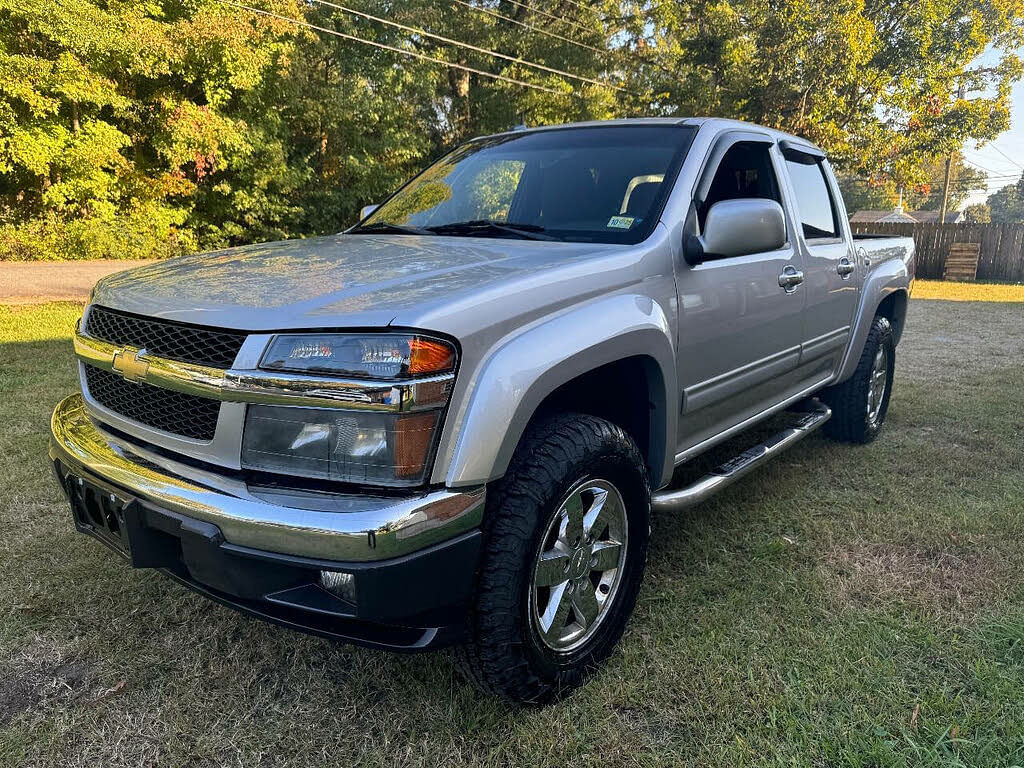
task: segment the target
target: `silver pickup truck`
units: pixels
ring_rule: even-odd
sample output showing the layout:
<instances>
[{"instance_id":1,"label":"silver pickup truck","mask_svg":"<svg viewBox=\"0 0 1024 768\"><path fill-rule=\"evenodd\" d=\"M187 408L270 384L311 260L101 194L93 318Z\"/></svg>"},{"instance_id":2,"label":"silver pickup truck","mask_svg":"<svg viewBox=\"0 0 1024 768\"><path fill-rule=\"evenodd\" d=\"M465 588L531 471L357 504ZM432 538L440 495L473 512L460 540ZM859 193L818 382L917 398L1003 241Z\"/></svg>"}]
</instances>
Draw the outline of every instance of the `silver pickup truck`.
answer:
<instances>
[{"instance_id":1,"label":"silver pickup truck","mask_svg":"<svg viewBox=\"0 0 1024 768\"><path fill-rule=\"evenodd\" d=\"M758 126L715 119L653 119L591 123L513 131L470 141L442 157L342 235L247 246L171 260L108 277L97 284L74 337L82 391L59 403L53 415L50 456L79 530L108 545L135 567L156 569L217 601L288 627L376 647L415 651L454 644L471 679L485 689L516 701L548 702L579 684L618 643L640 590L653 513L673 512L699 502L819 427L838 440L867 444L877 436L885 418L914 269L911 239L852 236L832 171L821 150L804 140ZM697 456L770 418L778 430L704 473L678 481Z\"/></svg>"}]
</instances>

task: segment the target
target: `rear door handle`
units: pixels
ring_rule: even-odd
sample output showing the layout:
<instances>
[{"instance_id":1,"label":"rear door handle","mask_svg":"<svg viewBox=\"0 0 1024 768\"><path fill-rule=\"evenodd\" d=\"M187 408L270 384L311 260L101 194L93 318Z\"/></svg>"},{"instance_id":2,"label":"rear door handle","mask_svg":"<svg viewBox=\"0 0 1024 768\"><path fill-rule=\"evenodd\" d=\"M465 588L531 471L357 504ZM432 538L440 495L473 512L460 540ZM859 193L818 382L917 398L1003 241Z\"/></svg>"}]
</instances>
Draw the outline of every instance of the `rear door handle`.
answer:
<instances>
[{"instance_id":1,"label":"rear door handle","mask_svg":"<svg viewBox=\"0 0 1024 768\"><path fill-rule=\"evenodd\" d=\"M837 272L843 279L847 279L855 270L855 265L846 257L842 257L837 264Z\"/></svg>"},{"instance_id":2,"label":"rear door handle","mask_svg":"<svg viewBox=\"0 0 1024 768\"><path fill-rule=\"evenodd\" d=\"M786 293L792 293L796 288L800 284L804 281L804 277L803 272L798 270L791 265L787 265L779 276L778 281L779 286L785 289Z\"/></svg>"}]
</instances>

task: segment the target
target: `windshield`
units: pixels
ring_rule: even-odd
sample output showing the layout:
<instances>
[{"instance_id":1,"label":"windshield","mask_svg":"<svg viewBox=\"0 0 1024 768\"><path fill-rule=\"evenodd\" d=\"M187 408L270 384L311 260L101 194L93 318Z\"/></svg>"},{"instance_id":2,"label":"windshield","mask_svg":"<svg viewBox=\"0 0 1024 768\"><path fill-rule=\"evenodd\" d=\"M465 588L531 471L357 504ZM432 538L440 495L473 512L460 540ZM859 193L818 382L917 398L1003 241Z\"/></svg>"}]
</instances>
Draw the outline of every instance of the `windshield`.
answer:
<instances>
[{"instance_id":1,"label":"windshield","mask_svg":"<svg viewBox=\"0 0 1024 768\"><path fill-rule=\"evenodd\" d=\"M560 129L489 137L462 145L418 175L350 232L523 238L588 242L637 243L647 237L653 229L694 132L693 127L664 125L626 125Z\"/></svg>"}]
</instances>

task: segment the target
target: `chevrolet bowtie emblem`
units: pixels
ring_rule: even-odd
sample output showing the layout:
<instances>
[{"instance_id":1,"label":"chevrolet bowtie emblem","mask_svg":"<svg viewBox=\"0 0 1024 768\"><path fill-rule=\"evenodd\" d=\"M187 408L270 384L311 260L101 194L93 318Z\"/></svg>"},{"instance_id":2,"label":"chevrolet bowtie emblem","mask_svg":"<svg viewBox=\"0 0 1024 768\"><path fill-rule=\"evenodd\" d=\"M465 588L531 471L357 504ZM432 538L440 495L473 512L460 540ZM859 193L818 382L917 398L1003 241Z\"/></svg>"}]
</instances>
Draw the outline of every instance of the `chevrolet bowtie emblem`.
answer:
<instances>
[{"instance_id":1,"label":"chevrolet bowtie emblem","mask_svg":"<svg viewBox=\"0 0 1024 768\"><path fill-rule=\"evenodd\" d=\"M126 349L120 349L114 355L112 365L114 371L118 372L128 381L135 382L144 381L149 369L149 363L143 358L145 350L134 351Z\"/></svg>"}]
</instances>

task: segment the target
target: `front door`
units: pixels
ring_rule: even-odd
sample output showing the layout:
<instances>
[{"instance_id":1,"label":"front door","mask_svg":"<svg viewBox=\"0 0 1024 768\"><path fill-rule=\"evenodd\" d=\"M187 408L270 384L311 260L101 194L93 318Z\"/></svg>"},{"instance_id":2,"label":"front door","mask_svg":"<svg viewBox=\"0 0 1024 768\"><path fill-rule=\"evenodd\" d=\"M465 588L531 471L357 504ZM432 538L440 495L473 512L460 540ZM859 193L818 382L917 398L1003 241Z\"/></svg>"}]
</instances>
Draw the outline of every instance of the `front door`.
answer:
<instances>
[{"instance_id":1,"label":"front door","mask_svg":"<svg viewBox=\"0 0 1024 768\"><path fill-rule=\"evenodd\" d=\"M678 314L678 377L683 391L677 440L677 463L710 444L732 429L786 399L801 388L797 373L802 335L805 292L801 283L785 280L784 275L802 276L804 259L794 242L792 216L786 216L790 235L785 246L775 251L707 260L695 266L679 265L677 274ZM710 162L718 164L703 171L702 179L713 173L713 179L697 209L698 215L723 199L764 198L776 200L786 210L779 181L780 156L770 138L752 141L746 132L724 152L712 152Z\"/></svg>"}]
</instances>

